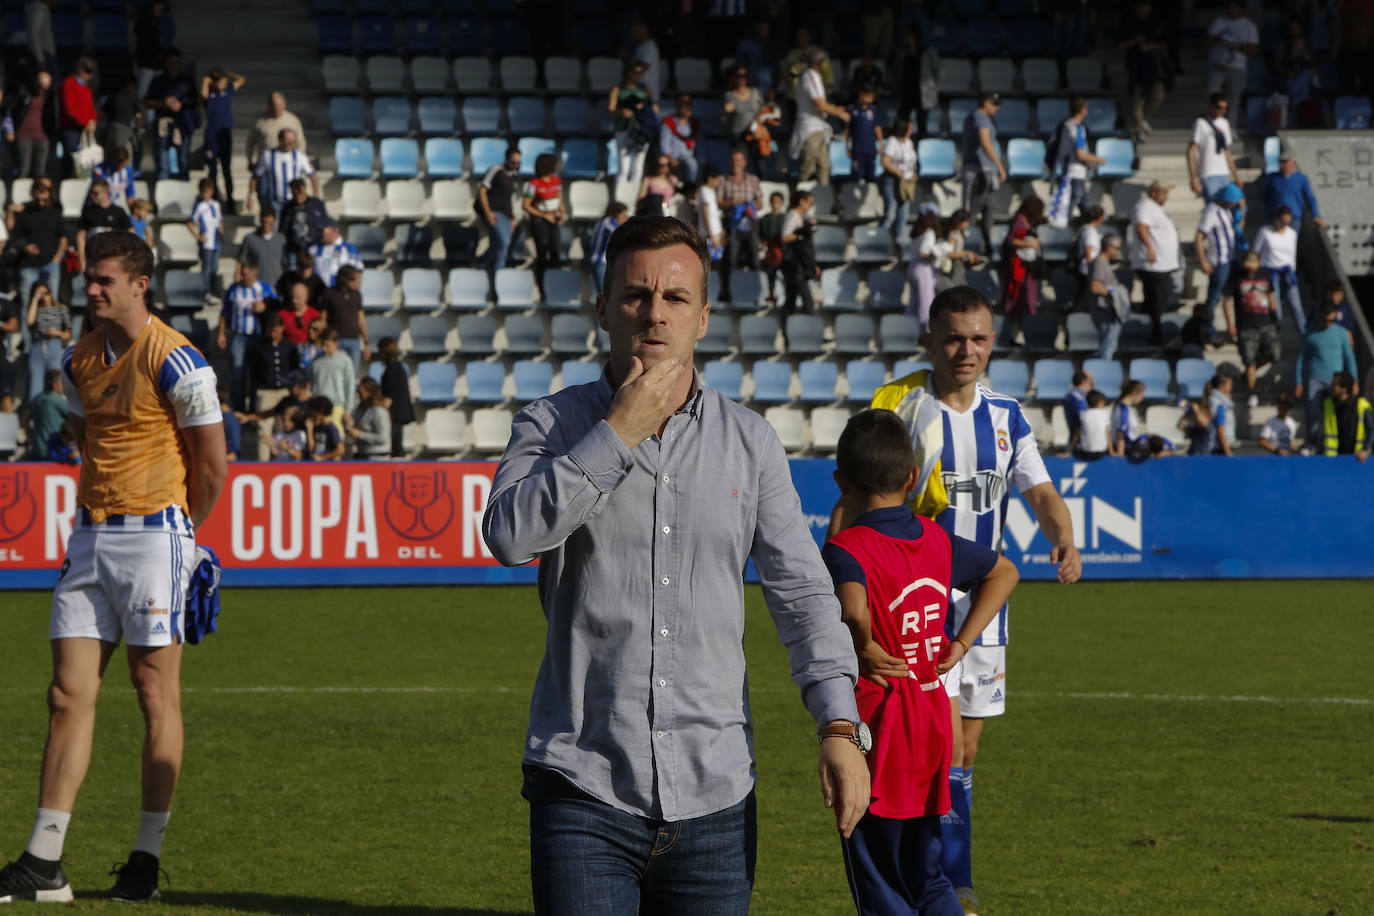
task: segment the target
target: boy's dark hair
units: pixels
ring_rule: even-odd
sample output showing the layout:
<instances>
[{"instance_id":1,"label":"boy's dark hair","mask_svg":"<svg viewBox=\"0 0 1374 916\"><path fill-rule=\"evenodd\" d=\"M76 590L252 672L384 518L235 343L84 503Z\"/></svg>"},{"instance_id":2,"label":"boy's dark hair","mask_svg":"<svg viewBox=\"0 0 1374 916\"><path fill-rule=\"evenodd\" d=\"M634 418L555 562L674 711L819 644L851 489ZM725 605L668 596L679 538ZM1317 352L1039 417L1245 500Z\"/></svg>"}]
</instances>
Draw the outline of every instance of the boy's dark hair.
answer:
<instances>
[{"instance_id":1,"label":"boy's dark hair","mask_svg":"<svg viewBox=\"0 0 1374 916\"><path fill-rule=\"evenodd\" d=\"M773 199L779 199L785 202L786 198L782 193L777 191L770 192L769 198L770 204Z\"/></svg>"},{"instance_id":2,"label":"boy's dark hair","mask_svg":"<svg viewBox=\"0 0 1374 916\"><path fill-rule=\"evenodd\" d=\"M206 190L215 190L215 181L210 178L202 178L198 184L198 191L203 192Z\"/></svg>"},{"instance_id":3,"label":"boy's dark hair","mask_svg":"<svg viewBox=\"0 0 1374 916\"><path fill-rule=\"evenodd\" d=\"M261 320L264 330L269 331L278 327L282 327L284 324L279 312L270 310L263 315Z\"/></svg>"},{"instance_id":4,"label":"boy's dark hair","mask_svg":"<svg viewBox=\"0 0 1374 916\"><path fill-rule=\"evenodd\" d=\"M903 490L914 465L914 454L909 431L896 414L889 410L867 409L851 417L839 439L837 450L837 469L856 490L869 495L891 493Z\"/></svg>"},{"instance_id":5,"label":"boy's dark hair","mask_svg":"<svg viewBox=\"0 0 1374 916\"><path fill-rule=\"evenodd\" d=\"M992 313L992 308L983 294L974 288L967 286L956 286L947 289L936 295L932 301L929 314L929 321L932 326L940 315L947 313L961 313L985 309Z\"/></svg>"},{"instance_id":6,"label":"boy's dark hair","mask_svg":"<svg viewBox=\"0 0 1374 916\"><path fill-rule=\"evenodd\" d=\"M702 183L706 183L723 174L719 168L713 165L707 165L702 171Z\"/></svg>"},{"instance_id":7,"label":"boy's dark hair","mask_svg":"<svg viewBox=\"0 0 1374 916\"><path fill-rule=\"evenodd\" d=\"M1108 397L1102 392L1095 389L1086 394L1086 402L1090 407L1097 408L1104 406L1108 403Z\"/></svg>"},{"instance_id":8,"label":"boy's dark hair","mask_svg":"<svg viewBox=\"0 0 1374 916\"><path fill-rule=\"evenodd\" d=\"M45 390L52 389L55 382L60 381L62 374L60 369L47 369L44 375L44 386Z\"/></svg>"},{"instance_id":9,"label":"boy's dark hair","mask_svg":"<svg viewBox=\"0 0 1374 916\"><path fill-rule=\"evenodd\" d=\"M345 264L340 267L336 274L336 286L341 286L351 281L362 272L356 266L349 264Z\"/></svg>"},{"instance_id":10,"label":"boy's dark hair","mask_svg":"<svg viewBox=\"0 0 1374 916\"><path fill-rule=\"evenodd\" d=\"M1071 378L1071 384L1076 387L1086 380L1088 373L1084 370L1079 369L1074 372Z\"/></svg>"},{"instance_id":11,"label":"boy's dark hair","mask_svg":"<svg viewBox=\"0 0 1374 916\"><path fill-rule=\"evenodd\" d=\"M1337 291L1344 293L1345 289L1345 286L1343 282L1339 280L1332 280L1327 286L1325 290L1325 295L1329 296Z\"/></svg>"},{"instance_id":12,"label":"boy's dark hair","mask_svg":"<svg viewBox=\"0 0 1374 916\"><path fill-rule=\"evenodd\" d=\"M628 206L619 201L612 201L608 206L605 212L605 217L617 217L622 213L628 210Z\"/></svg>"},{"instance_id":13,"label":"boy's dark hair","mask_svg":"<svg viewBox=\"0 0 1374 916\"><path fill-rule=\"evenodd\" d=\"M861 83L856 90L856 95L862 95L866 94L875 95L876 93L874 86L869 83Z\"/></svg>"},{"instance_id":14,"label":"boy's dark hair","mask_svg":"<svg viewBox=\"0 0 1374 916\"><path fill-rule=\"evenodd\" d=\"M1293 216L1293 213L1290 207L1286 205L1280 205L1274 212L1274 216L1276 219L1284 215Z\"/></svg>"},{"instance_id":15,"label":"boy's dark hair","mask_svg":"<svg viewBox=\"0 0 1374 916\"><path fill-rule=\"evenodd\" d=\"M332 415L334 407L333 403L327 396L321 395L317 395L310 398L305 405L310 412L315 415L324 418L328 418Z\"/></svg>"}]
</instances>

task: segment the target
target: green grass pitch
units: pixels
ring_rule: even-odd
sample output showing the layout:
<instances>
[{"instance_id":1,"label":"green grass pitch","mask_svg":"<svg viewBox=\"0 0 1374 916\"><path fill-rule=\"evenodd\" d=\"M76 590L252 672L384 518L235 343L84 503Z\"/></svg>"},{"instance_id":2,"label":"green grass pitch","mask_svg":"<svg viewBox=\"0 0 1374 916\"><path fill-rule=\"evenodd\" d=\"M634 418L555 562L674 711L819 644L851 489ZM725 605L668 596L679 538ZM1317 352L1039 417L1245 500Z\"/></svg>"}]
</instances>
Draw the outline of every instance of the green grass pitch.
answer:
<instances>
[{"instance_id":1,"label":"green grass pitch","mask_svg":"<svg viewBox=\"0 0 1374 916\"><path fill-rule=\"evenodd\" d=\"M1008 715L986 727L974 795L975 873L985 914L1349 914L1374 912L1374 625L1374 590L1367 582L1089 583L1021 586L1014 600ZM514 915L529 912L526 807L517 792L528 697L542 648L543 622L532 587L229 591L218 635L187 651L184 700L188 740L184 774L163 857L172 881L161 913ZM840 914L851 912L832 819L819 800L812 726L786 674L786 660L756 589L750 588L748 644L759 763L760 850L753 913ZM69 835L66 860L81 911L125 912L98 899L136 836L140 724L121 653L106 676L92 767ZM48 596L6 592L0 611L0 861L20 854L31 827L46 714ZM15 914L50 910L18 904Z\"/></svg>"}]
</instances>

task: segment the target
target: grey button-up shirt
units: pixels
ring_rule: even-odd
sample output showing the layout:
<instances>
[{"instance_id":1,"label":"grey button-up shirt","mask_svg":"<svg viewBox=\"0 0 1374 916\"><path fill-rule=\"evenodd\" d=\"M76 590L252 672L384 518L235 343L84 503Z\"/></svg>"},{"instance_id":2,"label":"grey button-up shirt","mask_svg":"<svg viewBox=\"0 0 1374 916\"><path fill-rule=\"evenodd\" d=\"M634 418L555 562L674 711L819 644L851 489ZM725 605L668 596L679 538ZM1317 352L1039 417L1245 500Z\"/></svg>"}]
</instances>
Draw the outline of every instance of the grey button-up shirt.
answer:
<instances>
[{"instance_id":1,"label":"grey button-up shirt","mask_svg":"<svg viewBox=\"0 0 1374 916\"><path fill-rule=\"evenodd\" d=\"M605 420L614 393L605 373L596 383L565 389L520 411L492 487L483 534L494 556L506 566L540 560L538 589L548 624L544 656L533 693L524 762L558 771L578 787L619 810L672 822L724 810L744 798L756 782L743 639L745 623L742 572L751 556L802 697L817 722L858 718L853 691L858 665L826 570L802 512L783 449L763 417L702 386L658 435L629 450Z\"/></svg>"}]
</instances>

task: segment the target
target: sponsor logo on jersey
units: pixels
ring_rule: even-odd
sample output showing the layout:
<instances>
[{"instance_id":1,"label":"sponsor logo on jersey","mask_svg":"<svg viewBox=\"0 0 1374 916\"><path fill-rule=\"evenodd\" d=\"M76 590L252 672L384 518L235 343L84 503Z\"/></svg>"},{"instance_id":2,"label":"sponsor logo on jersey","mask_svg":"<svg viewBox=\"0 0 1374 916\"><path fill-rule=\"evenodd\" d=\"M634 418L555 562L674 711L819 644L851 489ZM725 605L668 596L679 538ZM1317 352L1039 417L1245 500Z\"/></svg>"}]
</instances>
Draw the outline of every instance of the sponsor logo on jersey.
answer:
<instances>
[{"instance_id":1,"label":"sponsor logo on jersey","mask_svg":"<svg viewBox=\"0 0 1374 916\"><path fill-rule=\"evenodd\" d=\"M976 514L981 514L994 510L1007 488L1005 477L996 470L981 470L967 476L960 476L952 472L942 471L942 479L952 507Z\"/></svg>"},{"instance_id":2,"label":"sponsor logo on jersey","mask_svg":"<svg viewBox=\"0 0 1374 916\"><path fill-rule=\"evenodd\" d=\"M163 607L157 607L154 599L150 598L144 603L132 606L130 611L137 616L165 616L170 614L169 608Z\"/></svg>"}]
</instances>

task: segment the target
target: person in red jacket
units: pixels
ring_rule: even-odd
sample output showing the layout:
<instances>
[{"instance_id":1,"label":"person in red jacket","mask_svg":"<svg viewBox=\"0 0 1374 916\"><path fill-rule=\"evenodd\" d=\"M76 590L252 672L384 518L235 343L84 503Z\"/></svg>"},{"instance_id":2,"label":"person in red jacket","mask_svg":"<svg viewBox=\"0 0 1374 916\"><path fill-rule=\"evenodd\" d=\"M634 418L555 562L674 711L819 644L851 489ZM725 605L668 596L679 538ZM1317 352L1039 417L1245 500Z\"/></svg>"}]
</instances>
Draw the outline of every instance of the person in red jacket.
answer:
<instances>
[{"instance_id":1,"label":"person in red jacket","mask_svg":"<svg viewBox=\"0 0 1374 916\"><path fill-rule=\"evenodd\" d=\"M77 59L75 72L64 79L61 88L61 106L60 125L63 147L63 177L72 177L74 173L74 154L80 146L83 132L94 132L97 126L98 114L90 85L95 73L95 63L89 58L84 56Z\"/></svg>"}]
</instances>

